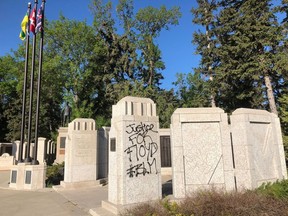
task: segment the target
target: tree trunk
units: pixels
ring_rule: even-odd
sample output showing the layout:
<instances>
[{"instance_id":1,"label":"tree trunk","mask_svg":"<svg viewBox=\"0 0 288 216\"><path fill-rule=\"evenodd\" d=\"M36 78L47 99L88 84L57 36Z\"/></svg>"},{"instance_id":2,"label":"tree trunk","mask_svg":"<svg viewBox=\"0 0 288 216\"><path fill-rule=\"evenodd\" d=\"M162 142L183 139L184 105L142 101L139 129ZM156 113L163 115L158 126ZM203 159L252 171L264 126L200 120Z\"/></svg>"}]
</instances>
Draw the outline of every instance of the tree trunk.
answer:
<instances>
[{"instance_id":1,"label":"tree trunk","mask_svg":"<svg viewBox=\"0 0 288 216\"><path fill-rule=\"evenodd\" d=\"M270 111L278 116L277 108L276 105L272 87L270 77L267 75L266 74L264 78L265 82L265 85L267 89L267 94L270 110Z\"/></svg>"},{"instance_id":2,"label":"tree trunk","mask_svg":"<svg viewBox=\"0 0 288 216\"><path fill-rule=\"evenodd\" d=\"M211 107L214 108L216 107L215 97L213 93L211 92L210 98L211 102ZM211 73L209 76L209 80L212 82L213 81L213 77ZM210 69L210 66L209 67Z\"/></svg>"},{"instance_id":3,"label":"tree trunk","mask_svg":"<svg viewBox=\"0 0 288 216\"><path fill-rule=\"evenodd\" d=\"M209 50L211 49L211 45L210 47L211 42L211 38L209 36L209 26L210 25L206 24L206 39L208 43L207 48ZM210 97L211 103L211 107L215 108L216 106L214 93L213 95L212 91ZM208 70L209 75L209 79L212 83L213 80L212 69L211 65L209 65ZM208 12L206 7L205 10L205 14L209 13ZM206 23L208 23L208 19L206 17ZM208 3L208 1L205 2Z\"/></svg>"},{"instance_id":4,"label":"tree trunk","mask_svg":"<svg viewBox=\"0 0 288 216\"><path fill-rule=\"evenodd\" d=\"M149 71L150 76L149 74L149 86L152 86L153 78L154 64L154 63L151 59L149 62L150 66Z\"/></svg>"}]
</instances>

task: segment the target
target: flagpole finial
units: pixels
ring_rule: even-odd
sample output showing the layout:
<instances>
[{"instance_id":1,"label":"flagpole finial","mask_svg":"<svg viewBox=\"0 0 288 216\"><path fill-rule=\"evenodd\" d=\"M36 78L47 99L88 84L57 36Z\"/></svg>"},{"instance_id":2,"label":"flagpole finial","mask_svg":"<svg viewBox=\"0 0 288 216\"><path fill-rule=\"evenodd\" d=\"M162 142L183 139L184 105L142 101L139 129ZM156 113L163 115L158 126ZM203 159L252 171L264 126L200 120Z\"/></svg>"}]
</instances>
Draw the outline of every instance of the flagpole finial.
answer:
<instances>
[{"instance_id":1,"label":"flagpole finial","mask_svg":"<svg viewBox=\"0 0 288 216\"><path fill-rule=\"evenodd\" d=\"M28 8L32 9L31 8L31 2L28 2Z\"/></svg>"},{"instance_id":2,"label":"flagpole finial","mask_svg":"<svg viewBox=\"0 0 288 216\"><path fill-rule=\"evenodd\" d=\"M34 3L37 4L38 4L38 0L35 0Z\"/></svg>"}]
</instances>

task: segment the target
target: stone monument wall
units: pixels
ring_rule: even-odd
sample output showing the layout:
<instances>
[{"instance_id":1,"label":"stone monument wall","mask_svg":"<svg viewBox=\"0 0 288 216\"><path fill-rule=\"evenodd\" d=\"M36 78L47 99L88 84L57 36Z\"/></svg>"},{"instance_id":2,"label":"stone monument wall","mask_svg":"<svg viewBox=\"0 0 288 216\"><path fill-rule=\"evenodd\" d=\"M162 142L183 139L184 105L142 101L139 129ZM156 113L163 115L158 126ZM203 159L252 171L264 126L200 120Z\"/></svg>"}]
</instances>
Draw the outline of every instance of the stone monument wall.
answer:
<instances>
[{"instance_id":1,"label":"stone monument wall","mask_svg":"<svg viewBox=\"0 0 288 216\"><path fill-rule=\"evenodd\" d=\"M14 156L11 156L7 153L5 153L1 155L0 158L0 170L10 170L13 165L15 164L15 160Z\"/></svg>"},{"instance_id":2,"label":"stone monument wall","mask_svg":"<svg viewBox=\"0 0 288 216\"><path fill-rule=\"evenodd\" d=\"M96 158L97 152L97 132L95 126L95 121L92 119L82 119L78 118L69 123L65 149L65 164L64 183L70 183L86 181L91 181L96 180L97 174L97 162Z\"/></svg>"},{"instance_id":3,"label":"stone monument wall","mask_svg":"<svg viewBox=\"0 0 288 216\"><path fill-rule=\"evenodd\" d=\"M273 182L279 179L287 179L287 174L283 144L279 118L273 114L263 110L241 109L237 109L231 116L231 125L228 125L228 121L227 114L222 110L218 108L182 108L175 111L172 116L171 121L172 162L173 166L173 193L176 198L182 198L188 195L189 193L201 188L218 187L228 190L247 189L253 189L265 182Z\"/></svg>"},{"instance_id":4,"label":"stone monument wall","mask_svg":"<svg viewBox=\"0 0 288 216\"><path fill-rule=\"evenodd\" d=\"M161 171L159 142L159 120L156 114L156 107L153 101L147 98L125 97L112 107L112 114L111 129L109 135L109 168L108 201L114 204L126 205L158 199L162 198L161 181Z\"/></svg>"},{"instance_id":5,"label":"stone monument wall","mask_svg":"<svg viewBox=\"0 0 288 216\"><path fill-rule=\"evenodd\" d=\"M231 114L231 123L232 141L234 154L235 174L235 180L238 188L247 188L251 189L259 186L264 182L273 182L279 179L287 178L284 150L283 145L279 119L276 115L263 110L243 109L238 109Z\"/></svg>"},{"instance_id":6,"label":"stone monument wall","mask_svg":"<svg viewBox=\"0 0 288 216\"><path fill-rule=\"evenodd\" d=\"M207 189L212 187L216 187L234 189L233 169L232 162L232 156L227 116L221 108L182 108L176 110L173 114L171 120L172 163L173 165L173 195L177 198L183 198L189 194L199 189Z\"/></svg>"}]
</instances>

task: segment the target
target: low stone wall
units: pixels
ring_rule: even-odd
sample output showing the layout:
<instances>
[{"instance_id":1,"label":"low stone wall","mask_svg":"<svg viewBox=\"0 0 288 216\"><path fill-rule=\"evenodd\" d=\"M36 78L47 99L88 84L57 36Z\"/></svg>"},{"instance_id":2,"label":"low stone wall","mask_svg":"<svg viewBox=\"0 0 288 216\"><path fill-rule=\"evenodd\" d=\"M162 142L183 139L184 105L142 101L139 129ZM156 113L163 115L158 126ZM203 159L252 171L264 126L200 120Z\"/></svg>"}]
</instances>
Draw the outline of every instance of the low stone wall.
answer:
<instances>
[{"instance_id":1,"label":"low stone wall","mask_svg":"<svg viewBox=\"0 0 288 216\"><path fill-rule=\"evenodd\" d=\"M14 157L9 155L8 153L4 153L1 157L0 155L0 170L10 170L15 163L15 161Z\"/></svg>"}]
</instances>

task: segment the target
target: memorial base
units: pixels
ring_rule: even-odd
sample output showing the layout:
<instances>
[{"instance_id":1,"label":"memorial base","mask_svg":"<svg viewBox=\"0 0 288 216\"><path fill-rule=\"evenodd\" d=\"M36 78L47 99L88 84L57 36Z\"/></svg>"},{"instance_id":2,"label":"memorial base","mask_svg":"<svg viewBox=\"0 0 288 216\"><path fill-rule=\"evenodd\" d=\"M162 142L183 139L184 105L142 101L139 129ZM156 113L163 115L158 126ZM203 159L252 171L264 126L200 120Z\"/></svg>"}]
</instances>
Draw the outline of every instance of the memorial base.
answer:
<instances>
[{"instance_id":1,"label":"memorial base","mask_svg":"<svg viewBox=\"0 0 288 216\"><path fill-rule=\"evenodd\" d=\"M24 163L19 163L18 165L14 165L11 170L10 177L10 181L9 188L11 188L19 190L37 190L45 188L46 170L46 166L45 164L39 165L28 165Z\"/></svg>"},{"instance_id":2,"label":"memorial base","mask_svg":"<svg viewBox=\"0 0 288 216\"><path fill-rule=\"evenodd\" d=\"M101 206L102 207L94 208L89 210L89 213L94 216L99 216L103 215L110 216L118 215L125 212L126 208L127 209L133 208L137 206L142 203L131 204L123 205L118 205L114 204L108 201L102 201Z\"/></svg>"},{"instance_id":3,"label":"memorial base","mask_svg":"<svg viewBox=\"0 0 288 216\"><path fill-rule=\"evenodd\" d=\"M66 182L62 181L61 180L60 185L62 188L71 189L75 189L91 187L102 186L107 184L107 178L103 179L101 179L92 181L88 181L72 182Z\"/></svg>"}]
</instances>

